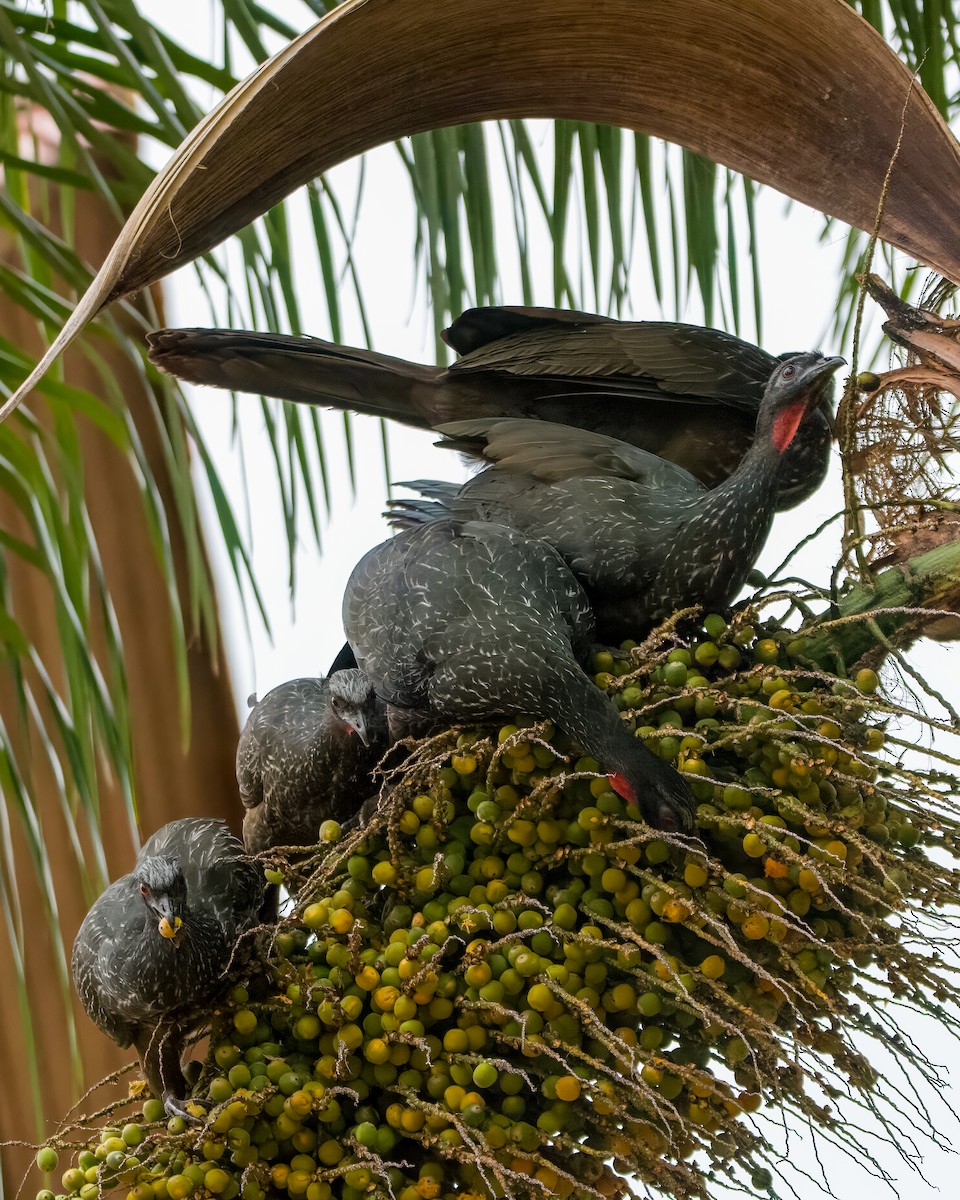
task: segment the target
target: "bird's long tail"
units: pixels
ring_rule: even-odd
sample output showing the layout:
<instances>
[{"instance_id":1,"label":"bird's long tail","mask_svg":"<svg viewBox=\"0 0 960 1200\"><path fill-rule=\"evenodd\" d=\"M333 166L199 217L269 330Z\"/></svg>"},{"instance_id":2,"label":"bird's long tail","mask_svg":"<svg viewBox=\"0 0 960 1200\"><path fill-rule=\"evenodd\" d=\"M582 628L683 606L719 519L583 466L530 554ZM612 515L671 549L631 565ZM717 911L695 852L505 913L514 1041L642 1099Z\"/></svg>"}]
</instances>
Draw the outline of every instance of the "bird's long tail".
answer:
<instances>
[{"instance_id":1,"label":"bird's long tail","mask_svg":"<svg viewBox=\"0 0 960 1200\"><path fill-rule=\"evenodd\" d=\"M147 335L151 359L160 369L187 382L388 418L419 428L429 428L436 416L431 412L432 395L440 369L395 358L367 350L341 346L310 337L198 328L162 329Z\"/></svg>"}]
</instances>

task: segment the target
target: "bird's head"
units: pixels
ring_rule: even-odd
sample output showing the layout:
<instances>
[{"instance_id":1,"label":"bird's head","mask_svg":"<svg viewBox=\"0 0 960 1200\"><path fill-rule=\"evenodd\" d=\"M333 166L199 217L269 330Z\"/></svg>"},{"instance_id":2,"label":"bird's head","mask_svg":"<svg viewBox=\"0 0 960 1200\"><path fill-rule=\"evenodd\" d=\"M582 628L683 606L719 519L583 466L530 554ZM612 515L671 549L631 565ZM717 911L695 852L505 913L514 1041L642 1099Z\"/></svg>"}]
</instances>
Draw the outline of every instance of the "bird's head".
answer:
<instances>
[{"instance_id":1,"label":"bird's head","mask_svg":"<svg viewBox=\"0 0 960 1200\"><path fill-rule=\"evenodd\" d=\"M186 907L186 883L178 859L166 856L146 857L139 865L135 874L135 879L146 907L157 920L157 929L160 936L171 941L174 947L179 947L184 927L183 915Z\"/></svg>"},{"instance_id":2,"label":"bird's head","mask_svg":"<svg viewBox=\"0 0 960 1200\"><path fill-rule=\"evenodd\" d=\"M815 409L823 407L829 408L833 393L833 375L846 361L839 357L826 357L817 350L791 356L779 361L766 386L758 424L758 434L765 433L764 443L780 455L788 449L805 417Z\"/></svg>"},{"instance_id":3,"label":"bird's head","mask_svg":"<svg viewBox=\"0 0 960 1200\"><path fill-rule=\"evenodd\" d=\"M343 669L329 677L330 705L335 716L346 730L358 736L365 745L369 745L372 737L376 736L376 725L383 720L381 704L368 677L360 669Z\"/></svg>"},{"instance_id":4,"label":"bird's head","mask_svg":"<svg viewBox=\"0 0 960 1200\"><path fill-rule=\"evenodd\" d=\"M648 823L667 832L688 833L693 827L696 802L687 783L677 771L638 744L637 749L642 753L627 769L609 774L611 788L629 804L637 805Z\"/></svg>"}]
</instances>

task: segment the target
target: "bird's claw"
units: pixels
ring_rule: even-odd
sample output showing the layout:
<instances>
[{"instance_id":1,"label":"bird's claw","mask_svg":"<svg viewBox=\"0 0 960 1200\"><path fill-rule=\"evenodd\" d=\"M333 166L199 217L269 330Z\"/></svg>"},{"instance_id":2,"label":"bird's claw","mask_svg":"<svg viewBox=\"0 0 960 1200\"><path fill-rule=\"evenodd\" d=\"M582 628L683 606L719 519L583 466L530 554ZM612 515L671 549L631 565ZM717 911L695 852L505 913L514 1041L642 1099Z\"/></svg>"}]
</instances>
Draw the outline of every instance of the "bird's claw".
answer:
<instances>
[{"instance_id":1,"label":"bird's claw","mask_svg":"<svg viewBox=\"0 0 960 1200\"><path fill-rule=\"evenodd\" d=\"M202 1120L187 1108L188 1103L205 1109L207 1107L201 1101L194 1099L181 1099L171 1094L165 1094L163 1098L163 1105L168 1117L179 1117L188 1123L201 1124Z\"/></svg>"}]
</instances>

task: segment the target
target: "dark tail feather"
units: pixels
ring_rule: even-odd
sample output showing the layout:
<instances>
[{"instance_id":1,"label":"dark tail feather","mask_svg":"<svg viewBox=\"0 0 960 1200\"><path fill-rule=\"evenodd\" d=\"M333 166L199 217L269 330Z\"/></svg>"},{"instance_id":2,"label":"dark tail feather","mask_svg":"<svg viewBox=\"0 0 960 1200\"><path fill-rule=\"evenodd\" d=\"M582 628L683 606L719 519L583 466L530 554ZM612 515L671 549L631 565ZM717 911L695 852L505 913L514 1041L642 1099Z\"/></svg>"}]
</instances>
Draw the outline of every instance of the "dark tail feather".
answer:
<instances>
[{"instance_id":1,"label":"dark tail feather","mask_svg":"<svg viewBox=\"0 0 960 1200\"><path fill-rule=\"evenodd\" d=\"M151 360L162 370L187 382L388 418L419 428L430 428L440 416L431 411L432 389L441 370L369 351L341 346L315 338L213 329L165 329L147 334Z\"/></svg>"},{"instance_id":2,"label":"dark tail feather","mask_svg":"<svg viewBox=\"0 0 960 1200\"><path fill-rule=\"evenodd\" d=\"M383 514L393 529L399 531L417 528L430 523L449 519L451 515L450 510L437 501L410 499L401 499L388 501L388 508Z\"/></svg>"},{"instance_id":3,"label":"dark tail feather","mask_svg":"<svg viewBox=\"0 0 960 1200\"><path fill-rule=\"evenodd\" d=\"M446 520L455 514L456 499L463 484L444 481L423 479L403 482L394 485L418 492L420 498L396 499L388 501L388 509L383 514L393 528L399 532L434 522Z\"/></svg>"},{"instance_id":4,"label":"dark tail feather","mask_svg":"<svg viewBox=\"0 0 960 1200\"><path fill-rule=\"evenodd\" d=\"M328 677L339 671L358 668L358 664L352 648L349 643L345 643L336 656L327 672Z\"/></svg>"},{"instance_id":5,"label":"dark tail feather","mask_svg":"<svg viewBox=\"0 0 960 1200\"><path fill-rule=\"evenodd\" d=\"M397 482L392 485L416 492L423 498L437 501L445 505L449 505L459 493L463 485L457 482L424 479Z\"/></svg>"}]
</instances>

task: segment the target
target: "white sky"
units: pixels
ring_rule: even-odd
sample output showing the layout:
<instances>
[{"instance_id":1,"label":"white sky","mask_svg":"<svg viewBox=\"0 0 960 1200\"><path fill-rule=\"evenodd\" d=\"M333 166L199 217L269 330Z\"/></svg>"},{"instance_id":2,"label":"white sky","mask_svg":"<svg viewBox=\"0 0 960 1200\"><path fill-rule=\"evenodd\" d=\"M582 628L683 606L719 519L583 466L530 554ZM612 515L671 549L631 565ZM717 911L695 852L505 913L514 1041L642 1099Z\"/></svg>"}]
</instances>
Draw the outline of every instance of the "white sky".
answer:
<instances>
[{"instance_id":1,"label":"white sky","mask_svg":"<svg viewBox=\"0 0 960 1200\"><path fill-rule=\"evenodd\" d=\"M274 635L271 643L254 616L247 625L226 564L219 560L225 629L240 712L250 691L262 693L287 678L324 671L343 642L339 603L348 574L361 555L389 533L380 515L386 499L378 422L356 417L354 431L359 480L358 495L351 498L343 461L341 419L332 413L323 416L328 462L334 482L332 508L319 555L308 530L303 534L298 559L299 586L294 604L288 594L286 549L258 401L240 404L242 453L250 490L245 498L240 448L233 436L231 400L224 392L197 394L193 406L239 514L247 513L256 576L263 587ZM432 355L432 333L411 267L415 225L406 176L395 151L387 146L370 155L359 232L354 245L376 349L403 357L429 362ZM831 353L844 349L824 342L832 314L843 235L839 229L833 241L821 241L822 218L767 191L759 203L764 344L772 353L818 346ZM396 426L389 431L392 478L463 477L456 456L433 449L431 436ZM802 508L778 518L760 568L772 568L793 544L841 506L837 470L822 490ZM927 1196L937 1187L945 1197L957 1196L956 1162L948 1153L924 1146L924 1170L930 1187L906 1169L889 1148L877 1153L907 1200ZM168 318L171 324L209 324L209 314L194 285L192 271L182 271L172 279ZM956 694L957 649L927 646L915 654L916 665L948 694ZM848 1197L854 1188L879 1186L860 1168L821 1148L821 1155L836 1196ZM836 538L829 534L797 561L797 574L824 582L836 551ZM945 1062L949 1073L960 1072L960 1047L930 1024L916 1034L933 1058ZM642 269L631 282L632 316L660 317ZM804 1170L818 1173L808 1138L792 1135L788 1157ZM323 302L307 267L301 292L304 311L324 312ZM355 164L345 164L329 176L336 190L349 196L357 177ZM536 273L537 301L550 305L549 254L543 254L543 269ZM189 13L184 0L173 0L164 17L174 32ZM792 1177L798 1198L808 1200L823 1194L813 1181ZM495 208L506 246L509 242L510 214L502 193ZM518 280L506 276L502 293L503 303L521 303ZM348 316L343 340L362 345L359 322ZM943 1113L951 1140L958 1131L956 1117ZM328 337L326 322L320 316L310 332ZM696 323L702 316L693 306L683 317ZM512 254L501 257L508 272ZM305 223L300 237L312 237Z\"/></svg>"}]
</instances>

